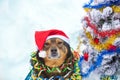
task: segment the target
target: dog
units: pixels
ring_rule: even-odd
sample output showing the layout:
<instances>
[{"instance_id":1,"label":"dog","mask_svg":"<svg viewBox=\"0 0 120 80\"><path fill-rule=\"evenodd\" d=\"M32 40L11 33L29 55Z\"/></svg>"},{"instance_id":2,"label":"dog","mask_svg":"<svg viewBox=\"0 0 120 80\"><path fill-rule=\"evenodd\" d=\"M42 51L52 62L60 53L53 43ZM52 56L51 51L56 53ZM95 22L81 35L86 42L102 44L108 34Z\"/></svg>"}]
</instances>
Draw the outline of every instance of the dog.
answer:
<instances>
[{"instance_id":1,"label":"dog","mask_svg":"<svg viewBox=\"0 0 120 80\"><path fill-rule=\"evenodd\" d=\"M34 73L38 75L36 77L42 76L43 78L47 78L49 79L53 76L63 76L65 80L67 78L68 78L72 75L74 68L73 70L74 66L74 56L71 50L70 45L63 40L59 38L51 38L47 40L46 40L44 44L43 49L46 53L46 57L44 58L39 57L39 52L41 51L37 50L35 57L36 56L37 61L43 65L44 65L50 68L50 69L54 68L58 68L58 66L61 70L62 66L64 68L60 71L58 71L56 70L49 73L45 70L41 72L41 71L34 68ZM34 67L38 66L37 62L35 65L35 63L31 58L31 65ZM71 69L70 71L69 69L64 72L65 71L61 71L64 70L65 67L63 66L70 67ZM54 78L54 80L59 80L56 78ZM66 64L67 63L69 64Z\"/></svg>"}]
</instances>

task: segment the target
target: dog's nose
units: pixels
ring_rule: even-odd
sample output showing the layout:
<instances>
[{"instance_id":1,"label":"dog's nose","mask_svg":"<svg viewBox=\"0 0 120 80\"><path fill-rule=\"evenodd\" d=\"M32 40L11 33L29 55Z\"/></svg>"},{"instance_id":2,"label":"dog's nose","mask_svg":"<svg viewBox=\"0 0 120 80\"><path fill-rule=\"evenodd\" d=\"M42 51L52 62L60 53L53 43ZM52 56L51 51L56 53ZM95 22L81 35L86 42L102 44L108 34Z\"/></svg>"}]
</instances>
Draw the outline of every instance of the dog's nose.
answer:
<instances>
[{"instance_id":1,"label":"dog's nose","mask_svg":"<svg viewBox=\"0 0 120 80\"><path fill-rule=\"evenodd\" d=\"M52 48L51 51L52 53L56 53L57 51L57 49L56 48Z\"/></svg>"},{"instance_id":2,"label":"dog's nose","mask_svg":"<svg viewBox=\"0 0 120 80\"><path fill-rule=\"evenodd\" d=\"M58 56L57 49L56 48L52 48L51 51L51 56L54 57Z\"/></svg>"}]
</instances>

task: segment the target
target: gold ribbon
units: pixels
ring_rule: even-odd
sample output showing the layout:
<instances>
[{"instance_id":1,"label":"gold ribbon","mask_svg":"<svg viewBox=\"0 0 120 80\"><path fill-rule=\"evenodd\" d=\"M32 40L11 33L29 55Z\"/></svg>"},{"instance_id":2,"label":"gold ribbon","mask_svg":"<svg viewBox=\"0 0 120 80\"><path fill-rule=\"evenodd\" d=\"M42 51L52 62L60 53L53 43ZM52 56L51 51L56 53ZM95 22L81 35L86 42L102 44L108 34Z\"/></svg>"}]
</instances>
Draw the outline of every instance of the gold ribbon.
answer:
<instances>
[{"instance_id":1,"label":"gold ribbon","mask_svg":"<svg viewBox=\"0 0 120 80\"><path fill-rule=\"evenodd\" d=\"M100 51L106 49L108 49L109 46L113 44L115 40L118 36L119 34L120 36L120 33L116 35L116 34L109 37L104 43L100 43L100 42L97 44L95 43L90 33L91 32L85 32L87 37L88 37L89 40L91 45L97 50Z\"/></svg>"},{"instance_id":2,"label":"gold ribbon","mask_svg":"<svg viewBox=\"0 0 120 80\"><path fill-rule=\"evenodd\" d=\"M112 8L113 12L118 13L120 13L120 6L116 6L114 5L110 8ZM89 8L85 8L83 9L87 12L89 12L93 9ZM104 11L102 10L106 7L98 9L102 12Z\"/></svg>"}]
</instances>

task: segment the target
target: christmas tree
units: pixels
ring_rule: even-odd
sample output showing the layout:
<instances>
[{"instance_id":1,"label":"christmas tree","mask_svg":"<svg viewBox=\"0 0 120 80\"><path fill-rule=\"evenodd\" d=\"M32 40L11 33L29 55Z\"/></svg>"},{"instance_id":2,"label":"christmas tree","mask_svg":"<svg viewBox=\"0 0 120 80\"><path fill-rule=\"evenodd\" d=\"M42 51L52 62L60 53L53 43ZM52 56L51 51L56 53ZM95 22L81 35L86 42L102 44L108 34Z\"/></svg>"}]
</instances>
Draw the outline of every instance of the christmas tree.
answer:
<instances>
[{"instance_id":1,"label":"christmas tree","mask_svg":"<svg viewBox=\"0 0 120 80\"><path fill-rule=\"evenodd\" d=\"M83 7L85 10L87 14L82 20L83 28L84 33L80 34L80 48L79 48L81 56L79 62L79 66L81 70L81 72L80 73L83 78L83 80L88 78L88 80L120 80L120 42L120 0L90 0L90 2L85 4ZM95 75L98 75L96 77L99 79L95 79ZM94 75L92 78L89 78L93 75Z\"/></svg>"}]
</instances>

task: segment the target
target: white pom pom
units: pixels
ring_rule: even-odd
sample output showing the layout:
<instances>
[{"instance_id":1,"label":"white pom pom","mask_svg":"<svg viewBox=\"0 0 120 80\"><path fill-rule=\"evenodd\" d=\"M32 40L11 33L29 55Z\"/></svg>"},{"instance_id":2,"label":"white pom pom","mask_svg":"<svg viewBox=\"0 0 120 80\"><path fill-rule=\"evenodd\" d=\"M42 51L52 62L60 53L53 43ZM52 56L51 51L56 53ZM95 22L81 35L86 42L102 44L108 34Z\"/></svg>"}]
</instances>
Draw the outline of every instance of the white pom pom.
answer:
<instances>
[{"instance_id":1,"label":"white pom pom","mask_svg":"<svg viewBox=\"0 0 120 80\"><path fill-rule=\"evenodd\" d=\"M40 51L39 53L39 57L44 58L46 57L46 52L44 51Z\"/></svg>"}]
</instances>

